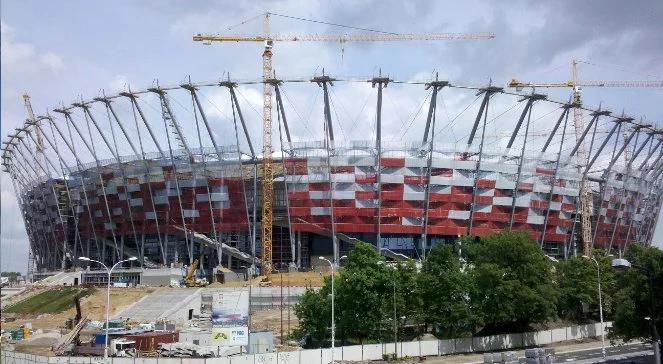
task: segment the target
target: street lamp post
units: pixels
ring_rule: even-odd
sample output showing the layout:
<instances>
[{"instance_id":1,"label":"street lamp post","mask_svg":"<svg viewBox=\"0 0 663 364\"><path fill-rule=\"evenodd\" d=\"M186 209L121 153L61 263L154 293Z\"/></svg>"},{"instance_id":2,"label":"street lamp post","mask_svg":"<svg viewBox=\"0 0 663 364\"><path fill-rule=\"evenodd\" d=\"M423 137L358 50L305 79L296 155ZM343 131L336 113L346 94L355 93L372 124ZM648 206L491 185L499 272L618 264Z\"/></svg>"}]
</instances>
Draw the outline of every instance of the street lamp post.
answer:
<instances>
[{"instance_id":1,"label":"street lamp post","mask_svg":"<svg viewBox=\"0 0 663 364\"><path fill-rule=\"evenodd\" d=\"M393 312L394 328L393 326L394 332L394 353L396 357L398 357L397 342L397 334L398 330L397 323L396 297L396 267L393 267L392 273L393 291ZM379 261L378 264L381 265L385 264L384 261Z\"/></svg>"},{"instance_id":2,"label":"street lamp post","mask_svg":"<svg viewBox=\"0 0 663 364\"><path fill-rule=\"evenodd\" d=\"M251 347L250 349L251 341L250 343L251 331L251 327L250 329L251 321L251 304L252 282L252 278L250 275L249 271L253 267L244 265L240 267L246 269L246 277L248 281L249 288L248 293L249 297L248 298L248 310L247 333L247 339L248 343L247 348L247 353L250 353Z\"/></svg>"},{"instance_id":3,"label":"street lamp post","mask_svg":"<svg viewBox=\"0 0 663 364\"><path fill-rule=\"evenodd\" d=\"M649 321L653 339L653 344L655 363L660 363L661 361L660 347L661 341L657 329L654 314L655 314L653 294L653 279L652 272L645 267L633 265L626 259L612 259L612 267L619 270L626 270L632 268L637 269L645 273L648 279L649 297L649 305L650 317Z\"/></svg>"},{"instance_id":4,"label":"street lamp post","mask_svg":"<svg viewBox=\"0 0 663 364\"><path fill-rule=\"evenodd\" d=\"M321 256L320 255L319 260L325 261L330 265L331 271L331 350L332 348L331 355L331 363L334 364L335 339L335 329L334 306L334 279L335 265L329 260ZM339 257L339 261L348 257L346 256Z\"/></svg>"},{"instance_id":5,"label":"street lamp post","mask_svg":"<svg viewBox=\"0 0 663 364\"><path fill-rule=\"evenodd\" d=\"M601 278L600 266L598 262L594 257L590 257L586 255L581 256L594 262L597 268L598 287L599 307L600 318L601 330L601 348L602 358L604 359L606 358L605 341L605 329L603 316L602 301Z\"/></svg>"},{"instance_id":6,"label":"street lamp post","mask_svg":"<svg viewBox=\"0 0 663 364\"><path fill-rule=\"evenodd\" d=\"M135 257L131 257L125 260L119 261L113 265L110 269L103 263L99 261L91 259L87 257L80 257L77 259L84 261L97 263L103 266L107 271L108 278L107 285L107 295L106 314L105 337L104 358L104 362L106 362L108 358L108 343L109 323L110 301L111 273L113 269L117 267L120 264L129 261L134 261L138 259Z\"/></svg>"}]
</instances>

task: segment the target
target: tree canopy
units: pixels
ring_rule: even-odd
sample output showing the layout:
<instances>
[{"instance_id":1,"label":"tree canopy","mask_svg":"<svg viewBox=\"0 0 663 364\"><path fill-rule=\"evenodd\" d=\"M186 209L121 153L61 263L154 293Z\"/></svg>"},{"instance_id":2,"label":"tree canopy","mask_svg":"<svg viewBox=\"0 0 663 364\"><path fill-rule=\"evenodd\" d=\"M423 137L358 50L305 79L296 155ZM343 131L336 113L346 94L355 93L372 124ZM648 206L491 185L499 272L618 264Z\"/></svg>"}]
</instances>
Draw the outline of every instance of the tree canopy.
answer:
<instances>
[{"instance_id":1,"label":"tree canopy","mask_svg":"<svg viewBox=\"0 0 663 364\"><path fill-rule=\"evenodd\" d=\"M471 335L530 331L535 324L545 324L560 318L579 323L595 322L599 317L597 266L592 259L577 256L554 263L526 233L504 232L478 238L462 237L456 245L440 244L434 246L423 262L387 262L371 245L360 243L350 253L346 265L335 274L335 304L336 338L348 344L392 340L395 326L400 337L408 331L411 336L431 332L442 338L459 337ZM605 320L615 320L611 336L629 340L650 337L650 326L645 317L652 316L660 329L663 306L663 251L653 248L634 245L629 247L625 256L636 267L620 275L611 266L612 257L598 248L593 253L601 273L602 300ZM300 332L310 338L313 346L326 345L330 338L331 314L331 280L328 276L322 289L310 289L302 296L295 309L300 321ZM651 272L654 285L654 314L650 314L648 280L645 270Z\"/></svg>"}]
</instances>

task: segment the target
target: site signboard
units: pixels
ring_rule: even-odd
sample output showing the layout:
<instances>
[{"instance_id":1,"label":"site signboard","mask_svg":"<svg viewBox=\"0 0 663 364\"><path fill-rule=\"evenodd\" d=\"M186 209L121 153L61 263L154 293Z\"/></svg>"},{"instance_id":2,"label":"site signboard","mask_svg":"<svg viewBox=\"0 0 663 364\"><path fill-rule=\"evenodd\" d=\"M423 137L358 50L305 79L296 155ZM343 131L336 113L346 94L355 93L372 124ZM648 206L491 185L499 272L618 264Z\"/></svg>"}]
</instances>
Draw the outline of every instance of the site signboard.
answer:
<instances>
[{"instance_id":1,"label":"site signboard","mask_svg":"<svg viewBox=\"0 0 663 364\"><path fill-rule=\"evenodd\" d=\"M212 341L219 346L233 346L248 345L249 300L249 295L248 290L219 292L213 295L211 321L212 319Z\"/></svg>"}]
</instances>

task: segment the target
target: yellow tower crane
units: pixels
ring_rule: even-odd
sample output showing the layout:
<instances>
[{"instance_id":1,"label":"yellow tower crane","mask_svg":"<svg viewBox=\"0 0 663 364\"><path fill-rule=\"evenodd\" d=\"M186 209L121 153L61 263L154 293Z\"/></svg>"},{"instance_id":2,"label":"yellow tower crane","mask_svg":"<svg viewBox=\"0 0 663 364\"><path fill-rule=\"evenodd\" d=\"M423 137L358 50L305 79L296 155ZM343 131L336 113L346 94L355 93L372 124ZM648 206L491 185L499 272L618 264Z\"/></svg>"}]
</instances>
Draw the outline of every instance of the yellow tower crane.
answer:
<instances>
[{"instance_id":1,"label":"yellow tower crane","mask_svg":"<svg viewBox=\"0 0 663 364\"><path fill-rule=\"evenodd\" d=\"M583 62L573 59L571 65L572 79L563 83L533 83L523 82L515 78L510 81L509 86L521 90L524 88L572 88L573 92L574 116L574 125L576 136L580 136L585 128L581 109L582 103L582 87L605 87L638 88L663 87L663 80L645 81L579 81L578 70L578 63ZM580 203L581 225L583 244L583 254L591 257L592 238L591 229L592 199L590 195L585 181L583 179L580 189ZM581 166L584 168L588 162L588 151L584 140L577 152Z\"/></svg>"},{"instance_id":2,"label":"yellow tower crane","mask_svg":"<svg viewBox=\"0 0 663 364\"><path fill-rule=\"evenodd\" d=\"M470 40L491 39L496 36L492 33L487 32L469 33L433 33L411 34L376 32L371 33L337 34L282 35L270 33L270 15L275 15L292 18L287 16L266 12L263 16L263 34L257 35L234 35L198 34L193 36L193 40L209 44L213 42L264 42L264 49L262 54L263 70L263 80L267 81L274 77L272 67L273 45L275 41L284 42L324 41L345 43L350 42L399 41L432 40ZM263 152L262 175L262 261L263 269L268 281L272 270L273 177L272 140L272 100L273 84L264 81L263 90Z\"/></svg>"}]
</instances>

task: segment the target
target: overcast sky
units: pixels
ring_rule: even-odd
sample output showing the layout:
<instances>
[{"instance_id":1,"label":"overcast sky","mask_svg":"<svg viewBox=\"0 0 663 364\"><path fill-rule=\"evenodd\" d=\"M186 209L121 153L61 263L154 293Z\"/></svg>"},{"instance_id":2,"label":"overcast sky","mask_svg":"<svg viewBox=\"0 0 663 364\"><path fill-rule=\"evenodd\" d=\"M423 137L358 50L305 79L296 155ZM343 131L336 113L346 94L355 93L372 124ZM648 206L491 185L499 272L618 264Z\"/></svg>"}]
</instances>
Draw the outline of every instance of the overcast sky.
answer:
<instances>
[{"instance_id":1,"label":"overcast sky","mask_svg":"<svg viewBox=\"0 0 663 364\"><path fill-rule=\"evenodd\" d=\"M145 1L126 0L104 1L51 1L9 0L1 2L2 38L1 103L2 139L26 118L20 94L29 91L37 115L81 97L90 98L127 88L142 89L152 86L157 79L162 84L181 84L189 75L193 81L217 80L223 77L254 80L261 77L261 44L215 44L209 47L191 41L192 34L209 32L254 34L262 31L260 18L240 24L266 11L292 16L400 33L459 32L495 32L494 40L344 44L330 42L276 44L273 66L280 77L305 78L324 72L342 78L372 77L381 72L397 80L426 80L436 71L441 79L464 85L484 85L490 80L501 87L514 77L524 80L557 82L569 80L571 58L580 59L581 80L663 80L663 1L554 1L533 3L528 1L465 1L453 3L438 1ZM622 112L662 127L663 123L663 89L585 88L584 104L596 107L600 103L614 112ZM375 91L367 84L335 85L334 97L340 133L347 139L371 139ZM385 132L389 140L419 140L422 116L416 113L427 95L423 87L391 85L385 92ZM27 241L8 175L2 174L1 269L26 271ZM316 86L284 86L294 102L290 112L305 115L292 121L296 140L320 138L321 104ZM476 110L473 93L451 90L443 96L446 115L442 120L440 136L451 143L462 139ZM227 136L229 112L225 90L203 90L208 103L206 109L225 145L233 141ZM272 18L274 32L298 34L319 33L350 33L355 31L278 17ZM259 142L260 123L257 111L261 106L260 88L244 87L242 93L252 133ZM520 110L516 109L489 128L495 148L503 145L503 136ZM538 107L538 130L545 130L555 118L552 105ZM492 112L508 112L515 100L498 99ZM569 89L539 90L558 100L568 99ZM658 246L663 245L663 230L660 223L654 238ZM453 117L469 106L473 107L456 121ZM186 98L181 98L182 111L187 111Z\"/></svg>"}]
</instances>

